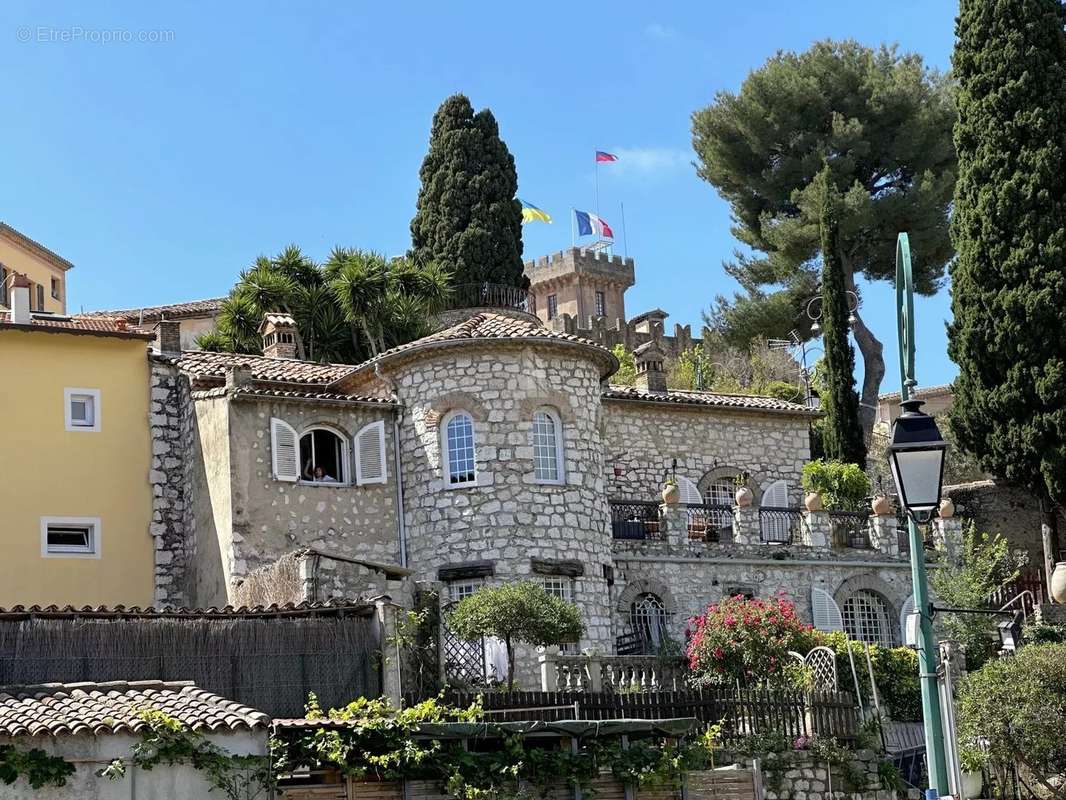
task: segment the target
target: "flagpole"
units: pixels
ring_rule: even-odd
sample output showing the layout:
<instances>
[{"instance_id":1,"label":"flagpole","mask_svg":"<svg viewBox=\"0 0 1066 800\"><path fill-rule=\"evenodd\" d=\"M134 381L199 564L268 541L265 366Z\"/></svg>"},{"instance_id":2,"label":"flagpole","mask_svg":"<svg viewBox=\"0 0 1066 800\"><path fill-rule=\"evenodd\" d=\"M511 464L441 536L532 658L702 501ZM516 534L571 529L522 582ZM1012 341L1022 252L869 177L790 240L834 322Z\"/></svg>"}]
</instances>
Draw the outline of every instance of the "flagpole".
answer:
<instances>
[{"instance_id":1,"label":"flagpole","mask_svg":"<svg viewBox=\"0 0 1066 800\"><path fill-rule=\"evenodd\" d=\"M628 259L628 247L624 208L624 203L620 202L620 208L623 238L624 258Z\"/></svg>"},{"instance_id":2,"label":"flagpole","mask_svg":"<svg viewBox=\"0 0 1066 800\"><path fill-rule=\"evenodd\" d=\"M599 160L598 156L594 155L595 188L596 198L596 215L600 217L599 185L598 187L598 168Z\"/></svg>"},{"instance_id":3,"label":"flagpole","mask_svg":"<svg viewBox=\"0 0 1066 800\"><path fill-rule=\"evenodd\" d=\"M572 206L570 215L571 227L571 244L572 248L576 246L576 234L575 230L576 220L576 211Z\"/></svg>"}]
</instances>

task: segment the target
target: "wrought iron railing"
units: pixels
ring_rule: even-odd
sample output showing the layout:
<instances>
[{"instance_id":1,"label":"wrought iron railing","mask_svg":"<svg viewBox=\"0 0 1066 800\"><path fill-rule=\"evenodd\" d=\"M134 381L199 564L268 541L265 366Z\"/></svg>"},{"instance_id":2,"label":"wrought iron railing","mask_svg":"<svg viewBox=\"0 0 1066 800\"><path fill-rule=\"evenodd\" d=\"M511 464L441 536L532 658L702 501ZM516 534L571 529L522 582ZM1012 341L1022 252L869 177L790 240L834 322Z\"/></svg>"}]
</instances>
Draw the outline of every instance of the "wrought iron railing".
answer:
<instances>
[{"instance_id":1,"label":"wrought iron railing","mask_svg":"<svg viewBox=\"0 0 1066 800\"><path fill-rule=\"evenodd\" d=\"M683 504L688 518L688 531L689 539L693 541L720 542L733 540L733 507L727 504L705 503L699 504L688 503Z\"/></svg>"},{"instance_id":2,"label":"wrought iron railing","mask_svg":"<svg viewBox=\"0 0 1066 800\"><path fill-rule=\"evenodd\" d=\"M798 507L774 507L764 506L759 508L761 541L765 543L778 544L790 544L798 538L802 513Z\"/></svg>"},{"instance_id":3,"label":"wrought iron railing","mask_svg":"<svg viewBox=\"0 0 1066 800\"><path fill-rule=\"evenodd\" d=\"M869 535L869 512L863 511L829 511L831 539L834 546L847 548L866 549L871 547Z\"/></svg>"},{"instance_id":4,"label":"wrought iron railing","mask_svg":"<svg viewBox=\"0 0 1066 800\"><path fill-rule=\"evenodd\" d=\"M482 307L515 309L531 314L536 314L535 298L529 291L513 286L490 283L472 283L453 286L449 299L446 304L446 309L478 308Z\"/></svg>"},{"instance_id":5,"label":"wrought iron railing","mask_svg":"<svg viewBox=\"0 0 1066 800\"><path fill-rule=\"evenodd\" d=\"M610 500L609 504L611 516L612 535L614 539L628 540L661 539L663 534L660 518L659 503L651 501L638 501Z\"/></svg>"}]
</instances>

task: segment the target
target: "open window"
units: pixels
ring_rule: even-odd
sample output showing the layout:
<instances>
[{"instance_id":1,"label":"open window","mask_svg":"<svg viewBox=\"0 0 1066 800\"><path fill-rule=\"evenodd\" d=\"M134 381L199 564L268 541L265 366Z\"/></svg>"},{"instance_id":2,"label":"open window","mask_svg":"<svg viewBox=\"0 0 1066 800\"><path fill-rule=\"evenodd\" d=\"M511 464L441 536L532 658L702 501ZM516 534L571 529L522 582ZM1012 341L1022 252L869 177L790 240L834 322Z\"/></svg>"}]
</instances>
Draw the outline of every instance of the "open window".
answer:
<instances>
[{"instance_id":1,"label":"open window","mask_svg":"<svg viewBox=\"0 0 1066 800\"><path fill-rule=\"evenodd\" d=\"M100 518L62 517L43 517L41 521L41 549L43 557L75 557L96 558L100 557L101 531Z\"/></svg>"},{"instance_id":2,"label":"open window","mask_svg":"<svg viewBox=\"0 0 1066 800\"><path fill-rule=\"evenodd\" d=\"M301 480L308 483L329 485L345 484L349 482L348 467L348 445L345 437L326 427L315 427L301 434L299 447L301 468Z\"/></svg>"}]
</instances>

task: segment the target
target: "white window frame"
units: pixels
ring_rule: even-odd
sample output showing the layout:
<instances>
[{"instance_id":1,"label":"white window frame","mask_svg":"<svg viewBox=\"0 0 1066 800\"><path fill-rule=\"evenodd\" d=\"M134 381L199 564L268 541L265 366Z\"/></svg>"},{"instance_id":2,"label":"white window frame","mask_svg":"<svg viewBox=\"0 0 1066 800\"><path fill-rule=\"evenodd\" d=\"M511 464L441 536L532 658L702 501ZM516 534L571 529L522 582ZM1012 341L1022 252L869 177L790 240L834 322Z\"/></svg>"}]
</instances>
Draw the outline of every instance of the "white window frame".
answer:
<instances>
[{"instance_id":1,"label":"white window frame","mask_svg":"<svg viewBox=\"0 0 1066 800\"><path fill-rule=\"evenodd\" d=\"M49 516L40 518L41 554L42 558L76 558L99 559L102 553L102 526L100 517L73 517ZM50 526L84 526L90 528L90 549L86 551L76 550L50 550L48 543L48 531Z\"/></svg>"},{"instance_id":2,"label":"white window frame","mask_svg":"<svg viewBox=\"0 0 1066 800\"><path fill-rule=\"evenodd\" d=\"M542 485L565 485L566 481L563 427L561 419L557 411L550 407L540 407L534 411L531 421L531 442L533 450L534 483ZM552 420L554 427L554 441L556 472L557 478L542 478L537 476L536 441L536 435L535 430L537 414L544 414Z\"/></svg>"},{"instance_id":3,"label":"white window frame","mask_svg":"<svg viewBox=\"0 0 1066 800\"><path fill-rule=\"evenodd\" d=\"M354 445L355 481L357 485L383 484L387 483L387 456L385 448L385 425L383 420L379 420L366 425L357 432L354 438ZM360 439L365 435L371 435L376 431L378 437L380 458L380 476L374 477L364 477L364 467L360 445Z\"/></svg>"},{"instance_id":4,"label":"white window frame","mask_svg":"<svg viewBox=\"0 0 1066 800\"><path fill-rule=\"evenodd\" d=\"M297 440L298 466L300 477L298 482L303 485L326 487L346 487L351 486L351 445L346 434L329 425L323 424L314 424L300 431ZM302 444L303 438L317 430L325 431L337 437L341 445L342 476L338 476L336 481L320 481L304 478L304 456Z\"/></svg>"},{"instance_id":5,"label":"white window frame","mask_svg":"<svg viewBox=\"0 0 1066 800\"><path fill-rule=\"evenodd\" d=\"M546 592L569 603L574 603L575 581L573 577L562 575L539 575L539 583ZM579 642L559 642L558 645L560 654L567 655L579 655Z\"/></svg>"},{"instance_id":6,"label":"white window frame","mask_svg":"<svg viewBox=\"0 0 1066 800\"><path fill-rule=\"evenodd\" d=\"M449 412L442 418L439 428L443 482L446 489L453 489L476 486L478 477L477 460L477 427L473 415L464 409L456 409ZM448 438L448 426L456 417L465 415L470 420L473 460L472 478L464 481L453 483L451 479L450 450Z\"/></svg>"},{"instance_id":7,"label":"white window frame","mask_svg":"<svg viewBox=\"0 0 1066 800\"><path fill-rule=\"evenodd\" d=\"M484 578L471 578L467 579L459 579L447 582L448 596L449 603L456 603L474 594L486 585Z\"/></svg>"},{"instance_id":8,"label":"white window frame","mask_svg":"<svg viewBox=\"0 0 1066 800\"><path fill-rule=\"evenodd\" d=\"M101 432L101 391L98 389L69 387L64 389L64 414L66 430L72 432ZM79 425L74 422L71 411L71 404L74 397L91 397L93 409L93 425Z\"/></svg>"}]
</instances>

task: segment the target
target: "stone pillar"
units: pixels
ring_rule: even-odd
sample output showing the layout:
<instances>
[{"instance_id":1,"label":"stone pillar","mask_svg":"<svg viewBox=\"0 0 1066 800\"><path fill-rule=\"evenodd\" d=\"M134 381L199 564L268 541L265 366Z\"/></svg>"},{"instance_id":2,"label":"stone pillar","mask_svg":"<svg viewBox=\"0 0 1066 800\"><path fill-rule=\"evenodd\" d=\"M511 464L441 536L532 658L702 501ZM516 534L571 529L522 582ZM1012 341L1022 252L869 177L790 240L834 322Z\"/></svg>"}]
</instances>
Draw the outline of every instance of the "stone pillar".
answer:
<instances>
[{"instance_id":1,"label":"stone pillar","mask_svg":"<svg viewBox=\"0 0 1066 800\"><path fill-rule=\"evenodd\" d=\"M677 504L664 504L660 505L660 523L662 527L663 540L671 546L682 546L688 542L688 516L687 509Z\"/></svg>"},{"instance_id":2,"label":"stone pillar","mask_svg":"<svg viewBox=\"0 0 1066 800\"><path fill-rule=\"evenodd\" d=\"M801 544L815 548L827 548L831 546L831 525L829 513L823 510L815 511L809 511L805 510L802 514L801 531Z\"/></svg>"},{"instance_id":3,"label":"stone pillar","mask_svg":"<svg viewBox=\"0 0 1066 800\"><path fill-rule=\"evenodd\" d=\"M301 597L303 602L314 602L317 600L315 587L316 571L316 567L318 559L317 555L309 551L305 551L300 555L299 568L299 575L301 586Z\"/></svg>"},{"instance_id":4,"label":"stone pillar","mask_svg":"<svg viewBox=\"0 0 1066 800\"><path fill-rule=\"evenodd\" d=\"M935 548L944 553L948 561L952 563L957 563L962 559L963 547L962 520L952 516L935 518L932 522L932 531Z\"/></svg>"},{"instance_id":5,"label":"stone pillar","mask_svg":"<svg viewBox=\"0 0 1066 800\"><path fill-rule=\"evenodd\" d=\"M384 655L382 662L382 696L388 699L394 708L400 708L402 703L401 664L400 659L401 655L396 642L396 614L399 607L385 599L375 600L376 612L381 629L382 650Z\"/></svg>"},{"instance_id":6,"label":"stone pillar","mask_svg":"<svg viewBox=\"0 0 1066 800\"><path fill-rule=\"evenodd\" d=\"M539 662L541 678L541 691L558 691L558 680L557 661L559 654L559 646L551 645L543 648L539 656Z\"/></svg>"},{"instance_id":7,"label":"stone pillar","mask_svg":"<svg viewBox=\"0 0 1066 800\"><path fill-rule=\"evenodd\" d=\"M868 527L870 546L883 554L895 557L899 556L899 547L896 518L894 514L885 515L870 515Z\"/></svg>"},{"instance_id":8,"label":"stone pillar","mask_svg":"<svg viewBox=\"0 0 1066 800\"><path fill-rule=\"evenodd\" d=\"M761 532L759 510L753 506L734 506L734 540L736 544L761 544Z\"/></svg>"}]
</instances>

